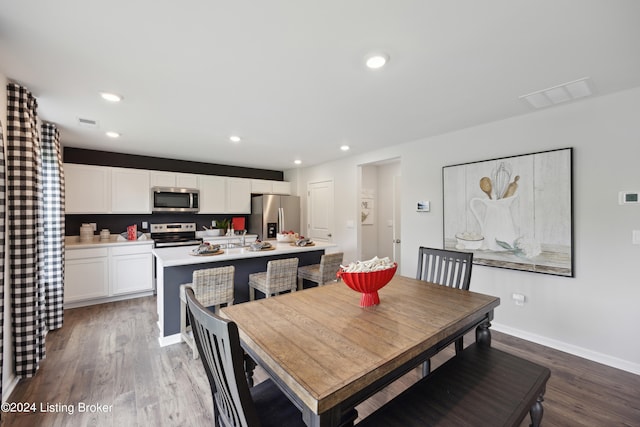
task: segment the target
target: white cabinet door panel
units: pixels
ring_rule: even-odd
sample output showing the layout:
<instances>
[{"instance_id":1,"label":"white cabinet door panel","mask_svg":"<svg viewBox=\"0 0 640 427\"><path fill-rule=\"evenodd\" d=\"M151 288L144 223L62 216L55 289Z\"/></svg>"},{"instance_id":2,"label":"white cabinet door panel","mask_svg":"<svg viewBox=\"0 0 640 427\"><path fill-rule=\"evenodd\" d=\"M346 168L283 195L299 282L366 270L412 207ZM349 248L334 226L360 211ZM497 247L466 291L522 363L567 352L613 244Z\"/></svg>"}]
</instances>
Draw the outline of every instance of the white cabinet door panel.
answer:
<instances>
[{"instance_id":1,"label":"white cabinet door panel","mask_svg":"<svg viewBox=\"0 0 640 427\"><path fill-rule=\"evenodd\" d=\"M108 258L107 255L102 257L88 258L67 259L65 263L64 300L65 303L107 297L109 293Z\"/></svg>"},{"instance_id":2,"label":"white cabinet door panel","mask_svg":"<svg viewBox=\"0 0 640 427\"><path fill-rule=\"evenodd\" d=\"M215 214L226 213L226 204L227 194L226 179L225 177L206 175L202 175L198 177L200 186L200 214Z\"/></svg>"},{"instance_id":3,"label":"white cabinet door panel","mask_svg":"<svg viewBox=\"0 0 640 427\"><path fill-rule=\"evenodd\" d=\"M119 168L112 168L111 203L111 213L151 213L150 204L150 175L149 171L143 170Z\"/></svg>"},{"instance_id":4,"label":"white cabinet door panel","mask_svg":"<svg viewBox=\"0 0 640 427\"><path fill-rule=\"evenodd\" d=\"M86 213L107 213L110 209L110 192L111 168L100 166L85 165L65 163L63 167L65 175L65 211L67 214Z\"/></svg>"},{"instance_id":5,"label":"white cabinet door panel","mask_svg":"<svg viewBox=\"0 0 640 427\"><path fill-rule=\"evenodd\" d=\"M227 201L226 212L233 214L249 214L251 211L251 180L242 178L227 178Z\"/></svg>"},{"instance_id":6,"label":"white cabinet door panel","mask_svg":"<svg viewBox=\"0 0 640 427\"><path fill-rule=\"evenodd\" d=\"M137 292L148 291L153 289L152 264L152 253L137 253L139 254L121 255L116 255L111 257L111 295L118 295Z\"/></svg>"}]
</instances>

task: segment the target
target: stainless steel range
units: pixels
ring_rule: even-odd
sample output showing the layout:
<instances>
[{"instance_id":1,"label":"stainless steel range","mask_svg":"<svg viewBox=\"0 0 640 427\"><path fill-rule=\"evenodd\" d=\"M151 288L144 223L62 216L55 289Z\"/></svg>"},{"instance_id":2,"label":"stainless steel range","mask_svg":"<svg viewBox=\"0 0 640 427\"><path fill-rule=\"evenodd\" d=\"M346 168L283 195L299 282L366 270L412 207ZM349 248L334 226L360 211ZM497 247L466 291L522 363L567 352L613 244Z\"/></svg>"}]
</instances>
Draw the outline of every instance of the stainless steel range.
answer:
<instances>
[{"instance_id":1,"label":"stainless steel range","mask_svg":"<svg viewBox=\"0 0 640 427\"><path fill-rule=\"evenodd\" d=\"M166 223L164 224L150 224L150 233L151 237L154 241L154 247L158 248L194 245L202 244L202 238L196 238L196 223Z\"/></svg>"}]
</instances>

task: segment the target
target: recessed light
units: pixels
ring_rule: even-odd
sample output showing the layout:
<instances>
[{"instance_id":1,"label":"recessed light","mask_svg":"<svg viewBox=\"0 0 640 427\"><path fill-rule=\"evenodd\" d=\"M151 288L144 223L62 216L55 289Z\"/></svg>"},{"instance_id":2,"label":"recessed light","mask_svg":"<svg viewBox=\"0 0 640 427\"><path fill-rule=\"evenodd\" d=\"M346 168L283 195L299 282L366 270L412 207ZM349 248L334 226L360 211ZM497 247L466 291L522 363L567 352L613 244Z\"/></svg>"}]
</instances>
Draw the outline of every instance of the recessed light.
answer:
<instances>
[{"instance_id":1,"label":"recessed light","mask_svg":"<svg viewBox=\"0 0 640 427\"><path fill-rule=\"evenodd\" d=\"M293 161L295 162L294 163L297 165L301 164L302 162L301 160L297 159Z\"/></svg>"},{"instance_id":2,"label":"recessed light","mask_svg":"<svg viewBox=\"0 0 640 427\"><path fill-rule=\"evenodd\" d=\"M121 136L120 133L113 131L110 131L106 132L106 135L111 138L119 138Z\"/></svg>"},{"instance_id":3,"label":"recessed light","mask_svg":"<svg viewBox=\"0 0 640 427\"><path fill-rule=\"evenodd\" d=\"M375 53L377 54L372 54L366 57L366 67L373 69L378 69L384 66L389 60L389 55L382 53Z\"/></svg>"},{"instance_id":4,"label":"recessed light","mask_svg":"<svg viewBox=\"0 0 640 427\"><path fill-rule=\"evenodd\" d=\"M339 148L343 151L347 151L350 150L350 147L347 145L343 145Z\"/></svg>"},{"instance_id":5,"label":"recessed light","mask_svg":"<svg viewBox=\"0 0 640 427\"><path fill-rule=\"evenodd\" d=\"M103 99L107 101L116 103L121 101L123 98L119 95L111 93L105 92L103 92L100 94Z\"/></svg>"},{"instance_id":6,"label":"recessed light","mask_svg":"<svg viewBox=\"0 0 640 427\"><path fill-rule=\"evenodd\" d=\"M236 135L233 135L229 137L229 140L236 143L241 141L241 139L240 137Z\"/></svg>"}]
</instances>

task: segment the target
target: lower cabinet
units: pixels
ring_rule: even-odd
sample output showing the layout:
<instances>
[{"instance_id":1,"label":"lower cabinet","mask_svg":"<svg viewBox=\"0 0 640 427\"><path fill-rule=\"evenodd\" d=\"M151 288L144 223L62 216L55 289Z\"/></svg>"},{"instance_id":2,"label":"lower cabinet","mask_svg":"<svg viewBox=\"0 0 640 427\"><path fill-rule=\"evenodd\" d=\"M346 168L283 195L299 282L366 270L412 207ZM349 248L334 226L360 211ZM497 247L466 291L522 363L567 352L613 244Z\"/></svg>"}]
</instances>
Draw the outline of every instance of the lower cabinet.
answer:
<instances>
[{"instance_id":1,"label":"lower cabinet","mask_svg":"<svg viewBox=\"0 0 640 427\"><path fill-rule=\"evenodd\" d=\"M65 251L65 258L64 303L68 303L92 299L108 297L109 293L108 248L85 249L74 249Z\"/></svg>"},{"instance_id":2,"label":"lower cabinet","mask_svg":"<svg viewBox=\"0 0 640 427\"><path fill-rule=\"evenodd\" d=\"M65 278L64 303L79 306L81 302L86 301L90 303L100 302L102 299L106 301L125 295L153 291L153 262L151 250L152 246L151 241L149 245L128 245L94 248L74 248L68 246L65 252Z\"/></svg>"},{"instance_id":3,"label":"lower cabinet","mask_svg":"<svg viewBox=\"0 0 640 427\"><path fill-rule=\"evenodd\" d=\"M110 262L111 270L111 295L118 295L153 290L152 263L152 255L149 247L145 246L137 246L127 247L119 246L110 248L111 254Z\"/></svg>"}]
</instances>

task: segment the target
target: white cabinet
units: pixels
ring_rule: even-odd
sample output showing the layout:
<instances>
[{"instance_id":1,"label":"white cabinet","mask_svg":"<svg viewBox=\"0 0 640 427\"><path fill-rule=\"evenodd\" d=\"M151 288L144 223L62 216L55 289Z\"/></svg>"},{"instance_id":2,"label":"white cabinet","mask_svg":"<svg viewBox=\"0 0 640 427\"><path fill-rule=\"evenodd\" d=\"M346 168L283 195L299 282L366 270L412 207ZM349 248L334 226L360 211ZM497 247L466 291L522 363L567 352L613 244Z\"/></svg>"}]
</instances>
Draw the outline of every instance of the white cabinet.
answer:
<instances>
[{"instance_id":1,"label":"white cabinet","mask_svg":"<svg viewBox=\"0 0 640 427\"><path fill-rule=\"evenodd\" d=\"M227 178L227 200L226 213L237 214L251 214L251 182L249 179L239 178Z\"/></svg>"},{"instance_id":2,"label":"white cabinet","mask_svg":"<svg viewBox=\"0 0 640 427\"><path fill-rule=\"evenodd\" d=\"M111 177L111 213L151 213L150 204L150 172L146 170L131 169L123 168L112 168Z\"/></svg>"},{"instance_id":3,"label":"white cabinet","mask_svg":"<svg viewBox=\"0 0 640 427\"><path fill-rule=\"evenodd\" d=\"M251 179L251 193L256 194L272 194L291 195L291 182L277 181L267 180Z\"/></svg>"},{"instance_id":4,"label":"white cabinet","mask_svg":"<svg viewBox=\"0 0 640 427\"><path fill-rule=\"evenodd\" d=\"M227 191L226 182L227 178L218 176L204 175L199 176L200 190L200 214L211 214L226 213L226 205Z\"/></svg>"},{"instance_id":5,"label":"white cabinet","mask_svg":"<svg viewBox=\"0 0 640 427\"><path fill-rule=\"evenodd\" d=\"M65 258L64 291L64 304L68 303L98 298L108 297L109 293L108 254L108 248L77 249L66 250Z\"/></svg>"},{"instance_id":6,"label":"white cabinet","mask_svg":"<svg viewBox=\"0 0 640 427\"><path fill-rule=\"evenodd\" d=\"M274 181L272 182L273 194L290 195L291 195L291 184L290 182L280 181Z\"/></svg>"},{"instance_id":7,"label":"white cabinet","mask_svg":"<svg viewBox=\"0 0 640 427\"><path fill-rule=\"evenodd\" d=\"M65 213L70 214L93 213L107 213L110 209L110 200L111 168L102 166L83 165L77 164L65 163L63 166L65 177Z\"/></svg>"},{"instance_id":8,"label":"white cabinet","mask_svg":"<svg viewBox=\"0 0 640 427\"><path fill-rule=\"evenodd\" d=\"M232 178L217 176L199 175L200 193L200 214L221 214L225 213L234 214L249 214L251 209L251 180L242 178Z\"/></svg>"},{"instance_id":9,"label":"white cabinet","mask_svg":"<svg viewBox=\"0 0 640 427\"><path fill-rule=\"evenodd\" d=\"M197 189L198 187L198 177L196 174L180 173L157 171L150 171L150 179L151 187L171 187Z\"/></svg>"},{"instance_id":10,"label":"white cabinet","mask_svg":"<svg viewBox=\"0 0 640 427\"><path fill-rule=\"evenodd\" d=\"M251 179L251 193L256 194L270 194L272 191L272 181L256 179Z\"/></svg>"},{"instance_id":11,"label":"white cabinet","mask_svg":"<svg viewBox=\"0 0 640 427\"><path fill-rule=\"evenodd\" d=\"M153 263L151 249L151 245L134 245L130 246L117 246L110 248L110 284L111 295L119 295L153 290Z\"/></svg>"}]
</instances>

